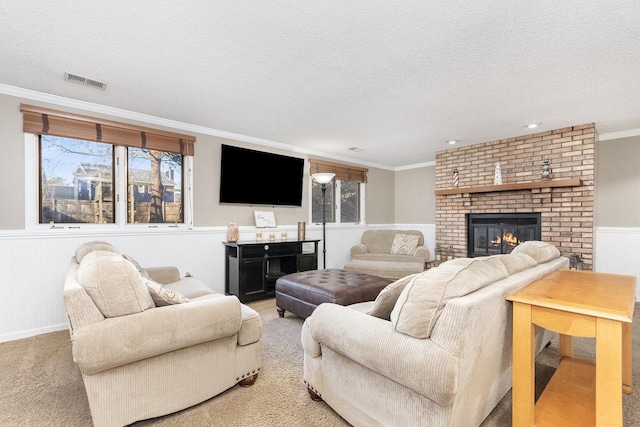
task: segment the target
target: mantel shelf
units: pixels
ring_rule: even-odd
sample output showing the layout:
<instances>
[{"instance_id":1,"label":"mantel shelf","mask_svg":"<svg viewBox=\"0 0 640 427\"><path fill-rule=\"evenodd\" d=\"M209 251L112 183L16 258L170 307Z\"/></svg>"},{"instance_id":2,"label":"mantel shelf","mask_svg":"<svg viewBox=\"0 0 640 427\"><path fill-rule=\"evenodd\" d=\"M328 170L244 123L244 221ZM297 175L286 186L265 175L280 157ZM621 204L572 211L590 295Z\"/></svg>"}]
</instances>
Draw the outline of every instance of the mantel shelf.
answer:
<instances>
[{"instance_id":1,"label":"mantel shelf","mask_svg":"<svg viewBox=\"0 0 640 427\"><path fill-rule=\"evenodd\" d=\"M472 187L456 188L436 190L435 193L436 196L442 196L460 194L466 194L483 193L507 191L511 191L531 189L551 188L560 187L574 187L583 185L583 181L579 178L574 178L572 179L567 179L520 183L497 185L480 186Z\"/></svg>"}]
</instances>

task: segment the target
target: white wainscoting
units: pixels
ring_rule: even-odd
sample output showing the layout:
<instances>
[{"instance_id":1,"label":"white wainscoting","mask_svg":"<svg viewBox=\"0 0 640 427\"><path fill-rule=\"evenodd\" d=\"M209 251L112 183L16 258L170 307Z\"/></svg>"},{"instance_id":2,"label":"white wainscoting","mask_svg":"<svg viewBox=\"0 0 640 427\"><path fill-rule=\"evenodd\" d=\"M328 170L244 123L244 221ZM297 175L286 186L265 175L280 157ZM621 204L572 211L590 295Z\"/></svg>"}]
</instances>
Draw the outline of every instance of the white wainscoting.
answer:
<instances>
[{"instance_id":1,"label":"white wainscoting","mask_svg":"<svg viewBox=\"0 0 640 427\"><path fill-rule=\"evenodd\" d=\"M596 232L594 253L595 255L595 265L594 270L598 272L631 275L637 277L636 297L636 301L640 301L640 228L602 227L597 227Z\"/></svg>"},{"instance_id":2,"label":"white wainscoting","mask_svg":"<svg viewBox=\"0 0 640 427\"><path fill-rule=\"evenodd\" d=\"M0 231L0 284L2 291L0 302L0 342L8 341L67 328L62 295L63 284L70 259L79 245L92 240L105 240L115 245L125 254L131 255L143 266L176 265L183 276L188 272L208 285L216 292L224 293L224 246L221 242L226 239L226 226L188 230L134 230L123 232L87 232L67 230L51 230L44 232ZM363 230L388 228L417 229L423 231L428 247L433 250L435 239L435 225L415 224L360 226L334 226L330 223L327 227L327 267L340 269L349 259L349 248L359 242ZM322 226L309 225L305 237L312 239L322 239ZM253 227L240 227L240 240L254 240L256 229ZM276 235L285 230L290 237L297 236L297 225L277 227ZM322 241L319 247L319 268L322 268Z\"/></svg>"}]
</instances>

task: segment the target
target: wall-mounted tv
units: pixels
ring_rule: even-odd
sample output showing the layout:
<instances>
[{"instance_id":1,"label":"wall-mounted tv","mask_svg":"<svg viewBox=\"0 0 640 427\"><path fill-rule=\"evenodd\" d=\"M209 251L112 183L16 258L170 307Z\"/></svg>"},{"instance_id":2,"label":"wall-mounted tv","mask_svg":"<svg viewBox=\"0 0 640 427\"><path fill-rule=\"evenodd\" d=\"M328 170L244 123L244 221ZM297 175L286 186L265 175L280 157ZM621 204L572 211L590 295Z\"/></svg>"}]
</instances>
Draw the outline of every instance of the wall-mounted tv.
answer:
<instances>
[{"instance_id":1,"label":"wall-mounted tv","mask_svg":"<svg viewBox=\"0 0 640 427\"><path fill-rule=\"evenodd\" d=\"M304 159L270 153L226 145L221 146L220 203L297 206L302 206L302 196Z\"/></svg>"}]
</instances>

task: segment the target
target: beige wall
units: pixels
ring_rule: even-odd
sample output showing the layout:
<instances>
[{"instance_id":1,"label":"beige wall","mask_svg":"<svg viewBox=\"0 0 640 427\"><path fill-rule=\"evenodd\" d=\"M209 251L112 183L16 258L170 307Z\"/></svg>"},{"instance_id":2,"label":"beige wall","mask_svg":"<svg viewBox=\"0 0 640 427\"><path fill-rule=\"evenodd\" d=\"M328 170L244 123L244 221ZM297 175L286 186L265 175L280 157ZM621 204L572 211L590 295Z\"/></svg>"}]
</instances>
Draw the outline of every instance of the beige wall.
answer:
<instances>
[{"instance_id":1,"label":"beige wall","mask_svg":"<svg viewBox=\"0 0 640 427\"><path fill-rule=\"evenodd\" d=\"M308 221L309 211L309 204L308 189L309 183L308 164L305 164L303 183L302 207L251 205L219 204L220 167L221 145L225 144L292 156L306 159L306 155L249 144L208 135L196 135L196 144L194 160L194 225L198 227L226 225L230 222L235 222L241 226L254 226L254 210L267 210L274 211L277 225L291 225L301 221ZM259 182L248 182L247 185L260 185L268 187L269 183L267 179Z\"/></svg>"},{"instance_id":2,"label":"beige wall","mask_svg":"<svg viewBox=\"0 0 640 427\"><path fill-rule=\"evenodd\" d=\"M402 224L431 224L435 223L435 164L434 166L424 167L397 171L395 175L395 223Z\"/></svg>"},{"instance_id":3,"label":"beige wall","mask_svg":"<svg viewBox=\"0 0 640 427\"><path fill-rule=\"evenodd\" d=\"M3 197L0 210L0 229L23 229L25 225L25 200L24 196L25 186L25 148L24 135L22 131L22 114L19 109L19 103L16 98L0 95L0 147L2 151L2 172L0 180L0 193Z\"/></svg>"},{"instance_id":4,"label":"beige wall","mask_svg":"<svg viewBox=\"0 0 640 427\"><path fill-rule=\"evenodd\" d=\"M640 227L640 169L636 164L640 156L640 136L601 141L596 144L597 150L595 225L609 227ZM370 167L366 189L366 222L370 224L392 224L396 223L435 224L435 166L395 171ZM0 211L0 230L24 229L25 213L25 161L24 138L22 130L22 114L18 108L21 102L63 110L67 110L82 114L81 110L0 94L0 145L4 158L0 192L10 203L4 202ZM229 144L300 157L307 159L307 155L243 143L205 134L194 134L197 138L194 165L194 224L199 227L223 226L232 221L242 225L253 225L253 206L223 205L218 204L220 144ZM278 224L292 225L300 221L308 221L309 184L308 171L306 167L302 207L274 207ZM92 115L114 119L105 115L88 113ZM130 121L145 126L150 124ZM173 129L154 126L168 130Z\"/></svg>"},{"instance_id":5,"label":"beige wall","mask_svg":"<svg viewBox=\"0 0 640 427\"><path fill-rule=\"evenodd\" d=\"M394 193L395 172L388 170L369 168L366 187L366 201L365 205L366 213L366 224L395 224L395 219L394 206L395 202Z\"/></svg>"},{"instance_id":6,"label":"beige wall","mask_svg":"<svg viewBox=\"0 0 640 427\"><path fill-rule=\"evenodd\" d=\"M596 194L596 225L606 227L640 227L640 168L637 163L640 159L640 136L619 139L602 141L597 143Z\"/></svg>"},{"instance_id":7,"label":"beige wall","mask_svg":"<svg viewBox=\"0 0 640 427\"><path fill-rule=\"evenodd\" d=\"M77 109L0 94L0 145L4 156L2 180L0 178L0 192L12 203L3 203L0 212L0 230L25 229L25 170L25 147L20 104L24 103L93 116L194 135L196 139L195 149L193 186L194 196L194 226L199 227L225 226L230 222L236 222L241 226L254 226L253 210L274 210L277 225L294 225L301 221L309 221L309 174L308 163L305 164L302 207L283 207L239 205L219 205L219 173L221 145L225 144L249 148L307 159L307 155L274 148L249 144L210 135L189 132L83 111ZM394 172L370 167L366 189L366 208L367 222L374 224L394 224ZM252 185L269 185L266 180Z\"/></svg>"}]
</instances>

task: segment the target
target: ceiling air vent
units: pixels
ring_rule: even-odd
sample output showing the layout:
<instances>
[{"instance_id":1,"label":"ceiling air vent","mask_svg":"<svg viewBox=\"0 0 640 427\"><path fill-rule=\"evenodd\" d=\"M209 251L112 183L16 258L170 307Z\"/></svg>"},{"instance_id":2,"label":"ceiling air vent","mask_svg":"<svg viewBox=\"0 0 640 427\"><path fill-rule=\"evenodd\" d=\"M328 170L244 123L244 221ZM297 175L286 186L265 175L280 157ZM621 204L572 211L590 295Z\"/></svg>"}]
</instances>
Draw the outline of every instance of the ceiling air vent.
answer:
<instances>
[{"instance_id":1,"label":"ceiling air vent","mask_svg":"<svg viewBox=\"0 0 640 427\"><path fill-rule=\"evenodd\" d=\"M81 84L99 89L105 90L108 83L103 82L93 79L88 78L67 72L65 72L65 80L76 83Z\"/></svg>"}]
</instances>

